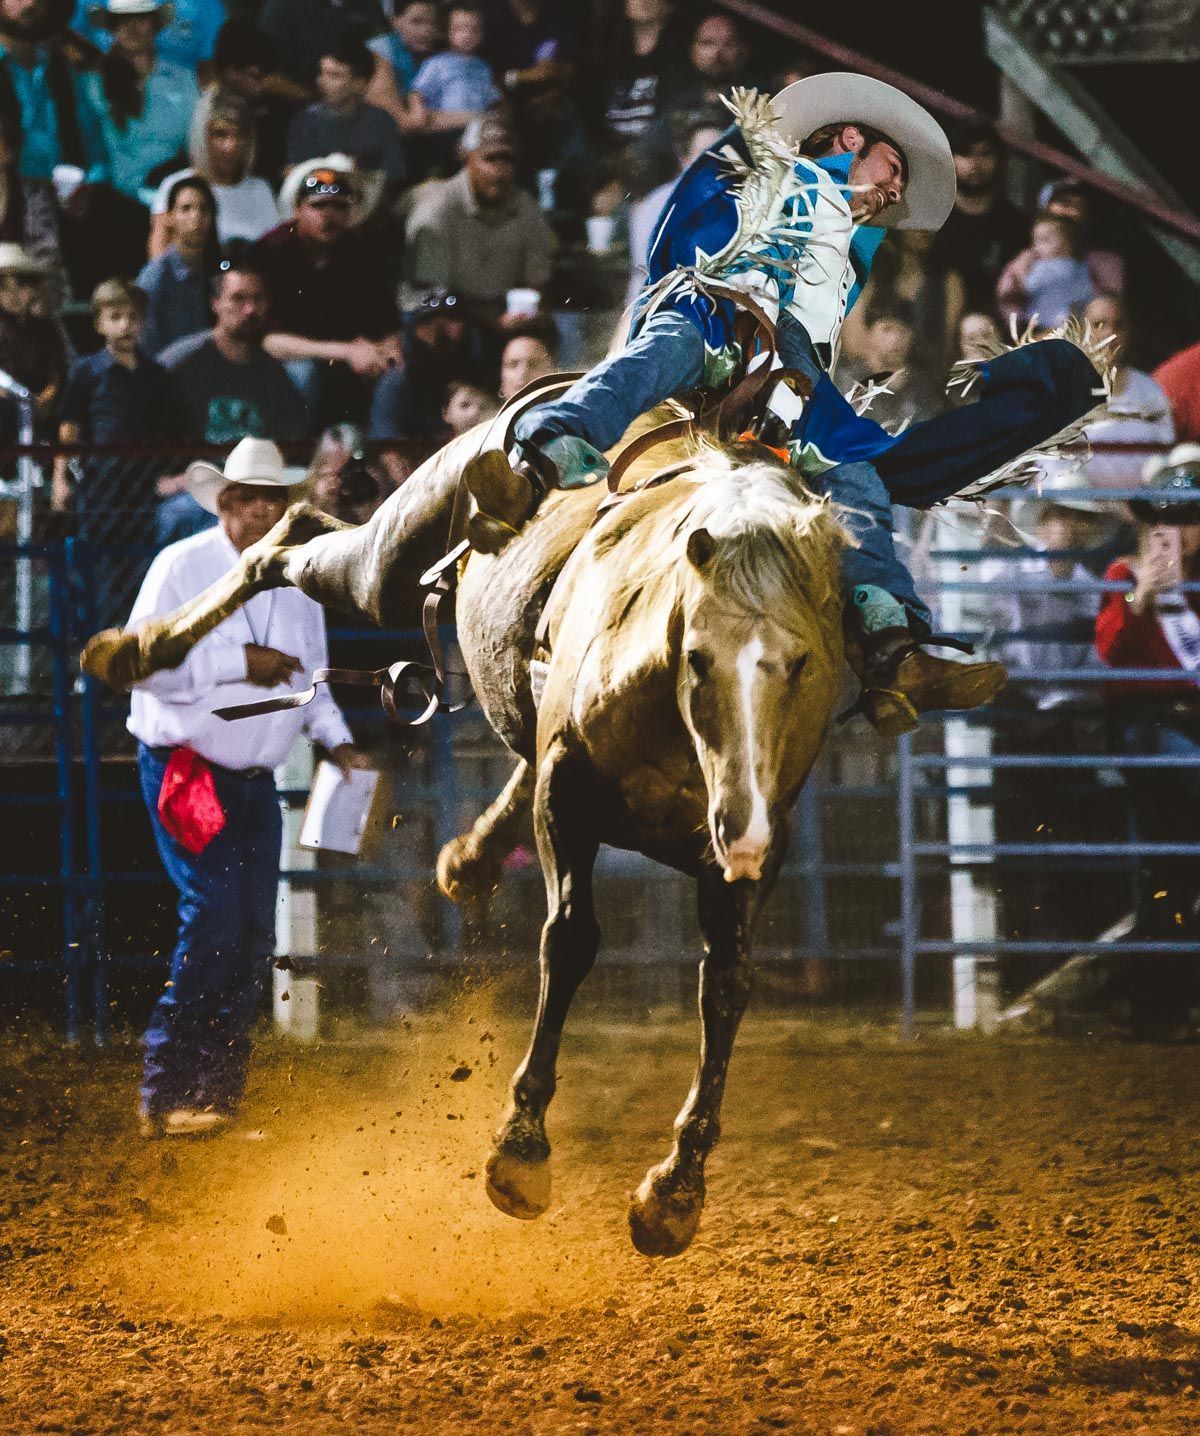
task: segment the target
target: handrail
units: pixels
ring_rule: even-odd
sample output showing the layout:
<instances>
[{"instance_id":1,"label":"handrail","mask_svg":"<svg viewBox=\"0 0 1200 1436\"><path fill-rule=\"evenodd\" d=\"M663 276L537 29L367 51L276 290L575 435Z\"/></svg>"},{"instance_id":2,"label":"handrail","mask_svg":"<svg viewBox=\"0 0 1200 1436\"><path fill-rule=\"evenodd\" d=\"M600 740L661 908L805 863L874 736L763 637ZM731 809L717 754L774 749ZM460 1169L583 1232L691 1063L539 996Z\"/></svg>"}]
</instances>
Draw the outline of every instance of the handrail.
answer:
<instances>
[{"instance_id":1,"label":"handrail","mask_svg":"<svg viewBox=\"0 0 1200 1436\"><path fill-rule=\"evenodd\" d=\"M792 40L834 62L900 88L935 113L960 122L988 124L1006 146L1108 194L1200 245L1200 218L1170 208L1139 189L1115 179L1058 148L1030 138L996 122L995 118L927 84L870 58L770 9L756 0L718 0L722 7Z\"/></svg>"}]
</instances>

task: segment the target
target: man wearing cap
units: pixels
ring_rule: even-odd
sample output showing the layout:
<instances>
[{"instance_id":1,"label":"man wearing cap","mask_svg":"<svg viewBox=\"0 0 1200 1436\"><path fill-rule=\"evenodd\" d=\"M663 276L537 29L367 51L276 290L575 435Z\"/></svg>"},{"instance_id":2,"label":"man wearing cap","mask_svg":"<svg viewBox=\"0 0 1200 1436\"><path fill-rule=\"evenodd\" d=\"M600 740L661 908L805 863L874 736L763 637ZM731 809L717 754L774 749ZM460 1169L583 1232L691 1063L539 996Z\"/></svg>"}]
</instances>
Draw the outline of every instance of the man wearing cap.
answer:
<instances>
[{"instance_id":1,"label":"man wearing cap","mask_svg":"<svg viewBox=\"0 0 1200 1436\"><path fill-rule=\"evenodd\" d=\"M550 279L553 238L548 225L534 198L515 183L515 137L504 118L488 113L469 124L459 145L464 165L453 178L429 186L415 202L406 230L405 278L408 289L415 294L436 287L445 287L498 320L507 290L526 287L541 290Z\"/></svg>"},{"instance_id":2,"label":"man wearing cap","mask_svg":"<svg viewBox=\"0 0 1200 1436\"><path fill-rule=\"evenodd\" d=\"M332 155L307 161L291 170L280 192L280 208L288 218L260 240L253 250L270 286L272 331L266 339L267 351L286 363L321 423L364 418L369 400L369 386L385 371L401 362L398 313L387 260L381 249L358 228L367 210L358 175L347 155Z\"/></svg>"},{"instance_id":3,"label":"man wearing cap","mask_svg":"<svg viewBox=\"0 0 1200 1436\"><path fill-rule=\"evenodd\" d=\"M892 503L928 508L1049 439L1094 406L1098 376L1082 350L1063 340L1048 340L980 364L976 378L977 402L893 436L852 409L828 378L844 316L862 290L886 226L937 229L949 214L955 191L953 159L945 135L930 115L899 90L862 75L825 74L798 81L772 99L736 90L729 103L737 123L683 174L669 199L651 250L647 282L625 350L596 367L561 397L520 416L513 455L487 452L471 463L463 477L478 503L470 532L477 546L497 551L535 506L547 486L574 487L597 480L608 468L603 456L636 417L670 396L725 380L739 355L731 290L740 291L776 323L779 357L814 386L798 415L796 396L779 385L774 395L791 460L809 480L846 506L845 521L857 540L842 562L851 641L863 677L863 708L882 733L895 734L915 726L918 713L936 708L970 708L991 700L1004 681L1002 665L953 663L928 655L919 645L931 635L930 615L893 548Z\"/></svg>"},{"instance_id":4,"label":"man wearing cap","mask_svg":"<svg viewBox=\"0 0 1200 1436\"><path fill-rule=\"evenodd\" d=\"M0 368L30 390L34 397L35 419L40 426L49 419L66 373L66 354L60 330L52 321L36 313L35 306L40 286L48 276L48 269L16 243L0 242ZM15 407L8 404L0 421L10 426L11 437L15 438Z\"/></svg>"},{"instance_id":5,"label":"man wearing cap","mask_svg":"<svg viewBox=\"0 0 1200 1436\"><path fill-rule=\"evenodd\" d=\"M297 590L274 589L253 598L191 650L181 664L134 687L128 728L137 740L139 777L160 857L179 894L179 930L168 982L147 1028L141 1100L142 1129L149 1135L207 1134L227 1124L240 1102L249 1052L249 1037L274 944L274 920L281 851L281 817L273 776L302 730L346 771L364 764L337 705L322 686L308 706L230 723L214 715L216 709L307 686L314 670L328 664L323 610ZM231 452L223 471L201 462L187 470L187 487L199 504L217 517L217 526L162 550L149 569L130 616L129 625L171 611L206 590L284 515L292 486L304 480L304 472L286 470L280 450L267 439L245 438Z\"/></svg>"}]
</instances>

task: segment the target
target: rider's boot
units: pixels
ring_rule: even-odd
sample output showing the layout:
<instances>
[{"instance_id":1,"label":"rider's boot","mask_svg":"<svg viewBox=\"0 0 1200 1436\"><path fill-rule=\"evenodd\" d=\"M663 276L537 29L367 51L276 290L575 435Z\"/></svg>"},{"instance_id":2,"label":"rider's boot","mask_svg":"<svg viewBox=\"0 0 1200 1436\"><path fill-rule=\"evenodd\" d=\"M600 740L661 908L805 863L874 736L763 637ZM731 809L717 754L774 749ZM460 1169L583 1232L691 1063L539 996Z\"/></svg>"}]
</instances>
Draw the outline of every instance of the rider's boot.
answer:
<instances>
[{"instance_id":1,"label":"rider's boot","mask_svg":"<svg viewBox=\"0 0 1200 1436\"><path fill-rule=\"evenodd\" d=\"M862 692L855 711L863 711L878 732L888 738L916 729L920 713L941 710L969 710L991 703L1007 682L1007 670L1000 662L960 662L940 658L926 652L910 628L901 605L881 589L862 584L854 590L854 621L849 626L847 656L861 683Z\"/></svg>"},{"instance_id":2,"label":"rider's boot","mask_svg":"<svg viewBox=\"0 0 1200 1436\"><path fill-rule=\"evenodd\" d=\"M474 501L474 510L467 524L467 536L477 551L498 554L532 516L550 488L571 489L589 486L606 476L609 464L599 451L576 436L555 436L543 443L521 440L510 457L501 450L486 450L468 462L463 471L463 482Z\"/></svg>"}]
</instances>

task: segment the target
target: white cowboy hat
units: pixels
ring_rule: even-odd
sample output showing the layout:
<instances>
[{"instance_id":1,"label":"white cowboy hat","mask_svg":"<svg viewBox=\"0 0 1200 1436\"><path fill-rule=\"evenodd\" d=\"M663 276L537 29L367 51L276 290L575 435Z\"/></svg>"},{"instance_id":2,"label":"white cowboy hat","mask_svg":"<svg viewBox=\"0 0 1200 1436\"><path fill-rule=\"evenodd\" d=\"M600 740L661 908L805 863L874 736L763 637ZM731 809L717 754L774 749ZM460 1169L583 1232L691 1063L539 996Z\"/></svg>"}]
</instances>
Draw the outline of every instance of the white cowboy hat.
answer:
<instances>
[{"instance_id":1,"label":"white cowboy hat","mask_svg":"<svg viewBox=\"0 0 1200 1436\"><path fill-rule=\"evenodd\" d=\"M47 266L26 251L21 245L14 242L0 242L0 274L22 273L40 276L48 273Z\"/></svg>"},{"instance_id":2,"label":"white cowboy hat","mask_svg":"<svg viewBox=\"0 0 1200 1436\"><path fill-rule=\"evenodd\" d=\"M171 0L105 0L105 4L88 6L88 17L91 24L98 28L109 28L111 21L119 18L151 15L158 17L162 26L170 22L172 7Z\"/></svg>"},{"instance_id":3,"label":"white cowboy hat","mask_svg":"<svg viewBox=\"0 0 1200 1436\"><path fill-rule=\"evenodd\" d=\"M303 482L307 476L307 470L286 466L282 453L272 441L253 437L242 439L230 453L222 470L205 461L193 462L185 472L185 481L188 489L201 507L214 514L218 512L217 499L222 489L231 482L265 487L288 489Z\"/></svg>"},{"instance_id":4,"label":"white cowboy hat","mask_svg":"<svg viewBox=\"0 0 1200 1436\"><path fill-rule=\"evenodd\" d=\"M308 159L293 167L285 177L279 192L279 208L285 219L294 219L305 182L309 177L323 170L346 179L355 192L351 207L351 223L356 226L370 215L382 194L382 183L358 171L354 159L346 153L334 153L329 155Z\"/></svg>"},{"instance_id":5,"label":"white cowboy hat","mask_svg":"<svg viewBox=\"0 0 1200 1436\"><path fill-rule=\"evenodd\" d=\"M892 86L869 77L846 71L813 75L785 87L772 100L786 137L799 144L818 130L833 124L864 124L886 135L900 149L907 163L908 178L904 196L899 204L888 207L878 219L879 226L905 229L938 230L952 211L956 190L955 166L949 141L938 122L915 100Z\"/></svg>"}]
</instances>

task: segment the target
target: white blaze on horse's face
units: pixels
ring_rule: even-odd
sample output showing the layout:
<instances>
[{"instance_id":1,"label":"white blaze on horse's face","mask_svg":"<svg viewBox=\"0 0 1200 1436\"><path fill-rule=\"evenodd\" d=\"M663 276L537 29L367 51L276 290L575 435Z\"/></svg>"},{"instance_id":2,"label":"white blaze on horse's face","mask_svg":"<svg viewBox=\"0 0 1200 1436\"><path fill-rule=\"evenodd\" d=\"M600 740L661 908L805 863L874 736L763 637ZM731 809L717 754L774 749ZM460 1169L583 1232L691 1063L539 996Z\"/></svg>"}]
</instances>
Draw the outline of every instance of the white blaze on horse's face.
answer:
<instances>
[{"instance_id":1,"label":"white blaze on horse's face","mask_svg":"<svg viewBox=\"0 0 1200 1436\"><path fill-rule=\"evenodd\" d=\"M761 879L796 794L817 752L827 719L806 700L805 673L811 650L802 637L765 617L738 611L703 593L685 617L678 687L680 710L693 739L708 793L708 822L714 853L727 881Z\"/></svg>"}]
</instances>

